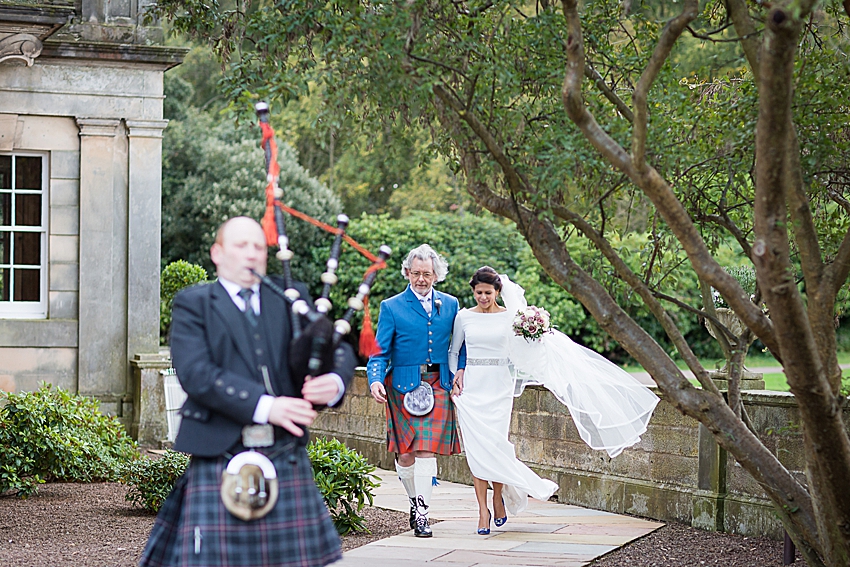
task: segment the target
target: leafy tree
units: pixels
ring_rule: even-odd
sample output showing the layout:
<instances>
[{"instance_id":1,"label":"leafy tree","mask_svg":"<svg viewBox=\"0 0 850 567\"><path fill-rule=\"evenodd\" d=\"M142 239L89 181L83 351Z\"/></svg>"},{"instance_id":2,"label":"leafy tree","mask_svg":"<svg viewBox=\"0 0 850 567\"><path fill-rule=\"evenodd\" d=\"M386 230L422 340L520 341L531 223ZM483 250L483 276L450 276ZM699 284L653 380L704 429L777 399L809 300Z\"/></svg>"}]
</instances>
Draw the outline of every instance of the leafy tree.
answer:
<instances>
[{"instance_id":1,"label":"leafy tree","mask_svg":"<svg viewBox=\"0 0 850 567\"><path fill-rule=\"evenodd\" d=\"M176 27L210 40L230 66L224 84L231 99L245 101L254 96L286 99L311 80L326 90L326 109L353 117L365 133L391 130L416 121L431 128L434 145L462 175L468 192L480 206L515 223L550 279L577 298L598 324L647 369L676 408L703 423L765 490L782 522L811 565L850 565L850 438L843 422L835 328L836 298L850 271L850 200L846 195L850 170L846 45L848 3L795 0L749 4L739 0L653 2L643 6L611 0L557 2L416 0L402 4L385 0L255 3L248 13L218 2L162 0L159 5ZM806 486L791 474L748 427L738 384L748 333L754 333L782 364L799 406L807 457ZM748 327L742 336L723 331L734 353L728 404L707 375L667 307L673 305L713 319L712 286ZM661 345L618 303L624 289L645 304L704 388L693 388ZM573 258L563 239L577 230L603 254L620 287L608 286ZM730 237L756 272L759 292L754 302L717 258ZM644 260L636 270L613 245L635 231L650 233ZM689 269L699 286L685 287L669 276L679 264ZM741 51L728 50L723 38L737 41Z\"/></svg>"},{"instance_id":2,"label":"leafy tree","mask_svg":"<svg viewBox=\"0 0 850 567\"><path fill-rule=\"evenodd\" d=\"M474 307L474 301L468 282L474 271L484 265L489 265L501 273L505 273L525 288L529 303L546 307L550 311L552 324L578 342L596 350L615 360L626 361L629 355L605 334L580 303L570 296L544 272L526 242L511 224L486 212L479 215L413 211L398 219L385 215L364 215L351 221L347 233L367 249L375 251L383 244L392 245L393 253L386 270L380 273L372 289L370 302L375 318L381 301L402 291L407 284L400 271L401 263L408 251L426 242L446 258L450 270L445 281L435 284L439 290L456 296L463 307ZM340 260L339 283L331 290L331 300L337 308L336 316L342 316L347 298L355 294L369 261L345 244ZM690 344L700 356L723 357L717 344L685 310L673 306L670 310ZM605 279L603 258L584 238L573 237L566 241L567 248L582 266L599 273L607 285L617 290L617 279L610 274ZM619 296L620 303L668 352L673 350L662 329L634 296L625 293ZM634 234L614 245L636 270L644 260L648 235ZM699 285L690 272L675 273L678 285L693 288ZM325 263L331 239L327 236L327 244L314 250L313 260L317 265Z\"/></svg>"},{"instance_id":3,"label":"leafy tree","mask_svg":"<svg viewBox=\"0 0 850 567\"><path fill-rule=\"evenodd\" d=\"M187 119L170 123L163 144L163 265L181 259L201 266L211 274L216 272L208 254L218 226L231 216L244 215L260 220L265 210L265 172L263 151L259 148L260 130L246 126L236 128L230 123L216 123L214 117L190 106L185 109ZM308 174L298 163L294 150L287 144L279 143L280 185L285 190L287 203L292 207L324 222L331 222L342 209L340 201L329 189ZM322 266L310 261L314 248L323 246L325 235L324 231L298 220L288 222L287 229L295 255L292 266L295 277L306 282L318 282ZM279 267L279 262L272 261L269 268Z\"/></svg>"}]
</instances>

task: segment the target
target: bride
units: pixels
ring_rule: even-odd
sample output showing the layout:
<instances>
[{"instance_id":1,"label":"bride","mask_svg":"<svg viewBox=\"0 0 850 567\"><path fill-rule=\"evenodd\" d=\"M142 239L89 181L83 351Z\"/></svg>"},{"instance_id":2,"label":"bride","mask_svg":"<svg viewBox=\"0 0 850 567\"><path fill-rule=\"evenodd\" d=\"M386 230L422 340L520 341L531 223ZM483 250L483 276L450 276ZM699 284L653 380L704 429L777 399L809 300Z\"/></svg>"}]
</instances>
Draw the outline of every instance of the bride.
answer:
<instances>
[{"instance_id":1,"label":"bride","mask_svg":"<svg viewBox=\"0 0 850 567\"><path fill-rule=\"evenodd\" d=\"M624 371L600 355L575 343L562 333L554 330L531 342L514 334L513 321L517 311L526 307L524 289L486 265L475 272L470 282L477 306L459 312L455 320L452 344L450 348L450 366L455 375L452 393L468 464L473 477L479 509L478 534L489 535L491 516L486 500L488 481L493 485L494 524L499 527L508 521L508 512L515 514L525 509L528 496L543 500L548 499L558 487L556 483L540 477L516 458L514 447L508 438L513 398L528 384L544 385L568 408L581 438L593 449L607 451L612 458L638 442L659 399L650 390ZM466 368L457 370L458 353L465 342L467 355ZM495 302L499 294L503 298L505 309Z\"/></svg>"}]
</instances>

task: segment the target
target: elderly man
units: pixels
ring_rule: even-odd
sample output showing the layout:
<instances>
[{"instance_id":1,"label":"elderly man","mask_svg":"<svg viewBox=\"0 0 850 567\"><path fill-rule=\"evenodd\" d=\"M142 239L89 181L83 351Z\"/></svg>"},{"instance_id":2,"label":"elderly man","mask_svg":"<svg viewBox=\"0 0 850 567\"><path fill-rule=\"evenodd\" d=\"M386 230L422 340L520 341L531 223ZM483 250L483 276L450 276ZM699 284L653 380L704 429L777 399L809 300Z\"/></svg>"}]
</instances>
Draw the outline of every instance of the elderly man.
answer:
<instances>
[{"instance_id":1,"label":"elderly man","mask_svg":"<svg viewBox=\"0 0 850 567\"><path fill-rule=\"evenodd\" d=\"M289 346L291 338L291 310L287 302L259 280L256 274L265 275L267 248L261 226L249 217L236 217L221 225L210 255L217 269L218 281L182 290L174 299L171 338L173 365L188 398L181 411L182 421L174 449L192 454L190 465L165 502L159 514L140 562L142 566L198 565L203 566L322 566L341 558L340 540L313 480L312 468L305 449L308 437L305 430L317 415L313 406L338 403L357 363L350 348L338 351L333 372L306 380L302 388L296 388L289 366ZM252 497L236 507L221 488L223 479L232 476L231 466L242 460L261 463L264 478L238 477L234 482L248 482L236 495ZM278 497L276 502L270 495L274 481ZM305 288L299 284L303 298L308 296Z\"/></svg>"},{"instance_id":2,"label":"elderly man","mask_svg":"<svg viewBox=\"0 0 850 567\"><path fill-rule=\"evenodd\" d=\"M410 252L402 264L402 273L409 283L405 291L381 302L376 338L381 353L370 358L367 368L371 394L378 403L387 403L388 452L396 452L396 470L410 500L410 525L417 537L432 537L427 517L433 483L437 473L436 454L448 455L460 452L458 431L451 400L452 378L448 366L448 354L452 329L459 304L455 297L435 290L432 285L445 279L448 269L447 262L426 243ZM465 356L462 352L458 368L465 368Z\"/></svg>"}]
</instances>

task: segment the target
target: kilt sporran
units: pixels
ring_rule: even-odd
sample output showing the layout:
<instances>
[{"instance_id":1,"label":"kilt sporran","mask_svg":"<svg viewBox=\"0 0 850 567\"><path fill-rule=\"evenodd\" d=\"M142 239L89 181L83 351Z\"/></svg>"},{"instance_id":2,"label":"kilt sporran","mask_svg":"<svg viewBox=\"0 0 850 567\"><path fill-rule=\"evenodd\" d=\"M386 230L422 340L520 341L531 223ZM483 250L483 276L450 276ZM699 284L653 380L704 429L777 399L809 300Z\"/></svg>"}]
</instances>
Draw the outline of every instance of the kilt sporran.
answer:
<instances>
[{"instance_id":1,"label":"kilt sporran","mask_svg":"<svg viewBox=\"0 0 850 567\"><path fill-rule=\"evenodd\" d=\"M432 411L434 406L434 394L433 389L428 382L422 381L418 387L411 391L404 394L403 403L404 407L411 415L418 416L422 416L426 415Z\"/></svg>"},{"instance_id":2,"label":"kilt sporran","mask_svg":"<svg viewBox=\"0 0 850 567\"><path fill-rule=\"evenodd\" d=\"M270 459L261 453L249 450L237 454L231 459L222 475L222 481L220 493L223 504L228 511L236 517L244 521L256 520L265 516L273 509L278 499L278 482L276 470Z\"/></svg>"}]
</instances>

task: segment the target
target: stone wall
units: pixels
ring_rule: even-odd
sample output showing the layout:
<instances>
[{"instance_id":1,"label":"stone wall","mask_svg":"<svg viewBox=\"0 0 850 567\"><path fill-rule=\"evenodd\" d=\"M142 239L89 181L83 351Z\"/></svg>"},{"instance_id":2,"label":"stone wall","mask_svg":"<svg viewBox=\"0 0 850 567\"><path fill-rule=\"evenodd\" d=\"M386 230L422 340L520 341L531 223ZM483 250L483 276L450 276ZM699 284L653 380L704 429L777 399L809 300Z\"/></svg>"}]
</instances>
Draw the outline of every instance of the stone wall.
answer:
<instances>
[{"instance_id":1,"label":"stone wall","mask_svg":"<svg viewBox=\"0 0 850 567\"><path fill-rule=\"evenodd\" d=\"M748 535L767 535L781 540L782 529L764 493L748 474L716 444L710 434L697 422L681 414L663 400L658 406L640 443L612 460L603 452L590 450L580 439L567 410L543 387L530 387L515 401L510 432L518 457L541 475L557 482L560 487L557 496L561 502L663 520L674 520L705 529ZM358 372L341 407L321 413L311 430L314 436L332 436L361 451L372 463L387 469L393 469L392 455L386 452L385 409L369 397L365 373ZM744 393L746 408L761 439L795 475L804 481L804 458L797 408L792 394L751 390ZM470 484L472 479L463 456L440 457L440 478ZM844 410L850 425L850 404Z\"/></svg>"}]
</instances>

